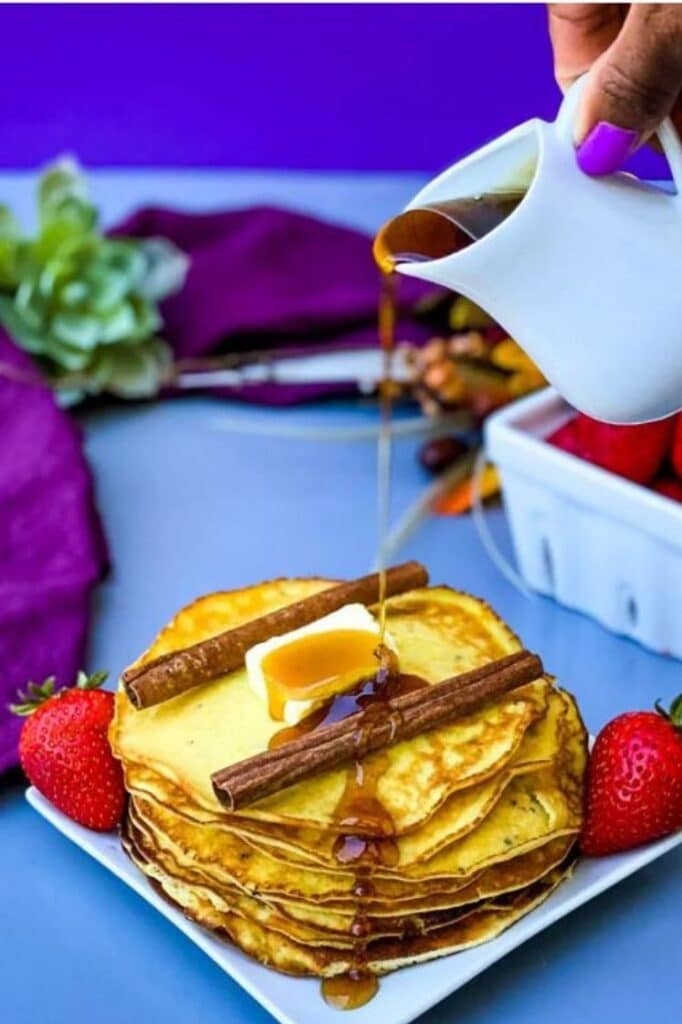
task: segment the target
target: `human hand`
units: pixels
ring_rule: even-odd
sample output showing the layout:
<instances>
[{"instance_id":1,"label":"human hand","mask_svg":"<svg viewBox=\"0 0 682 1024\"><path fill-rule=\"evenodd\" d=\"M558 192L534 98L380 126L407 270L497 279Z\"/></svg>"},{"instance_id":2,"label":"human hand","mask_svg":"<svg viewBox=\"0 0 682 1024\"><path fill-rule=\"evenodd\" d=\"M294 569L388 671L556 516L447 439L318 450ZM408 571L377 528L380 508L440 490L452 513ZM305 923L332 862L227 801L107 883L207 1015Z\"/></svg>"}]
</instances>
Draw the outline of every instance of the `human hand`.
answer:
<instances>
[{"instance_id":1,"label":"human hand","mask_svg":"<svg viewBox=\"0 0 682 1024\"><path fill-rule=\"evenodd\" d=\"M549 29L554 55L555 76L563 90L586 71L591 70L581 101L574 132L578 162L582 170L591 175L604 175L617 171L636 148L649 139L666 116L672 116L679 132L682 127L682 5L674 4L549 4Z\"/></svg>"}]
</instances>

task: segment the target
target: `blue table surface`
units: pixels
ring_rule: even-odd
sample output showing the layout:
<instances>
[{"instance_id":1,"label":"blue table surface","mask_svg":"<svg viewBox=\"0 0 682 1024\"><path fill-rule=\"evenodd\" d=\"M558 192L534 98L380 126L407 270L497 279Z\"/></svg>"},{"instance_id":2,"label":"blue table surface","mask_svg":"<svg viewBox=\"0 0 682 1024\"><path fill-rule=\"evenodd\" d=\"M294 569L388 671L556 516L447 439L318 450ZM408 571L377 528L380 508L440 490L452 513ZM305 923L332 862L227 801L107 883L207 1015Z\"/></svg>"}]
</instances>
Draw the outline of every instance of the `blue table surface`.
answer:
<instances>
[{"instance_id":1,"label":"blue table surface","mask_svg":"<svg viewBox=\"0 0 682 1024\"><path fill-rule=\"evenodd\" d=\"M352 576L365 572L375 556L375 446L372 440L314 440L299 434L301 428L373 425L377 414L366 404L349 402L277 412L196 398L154 406L104 409L82 417L115 567L96 595L89 666L119 671L179 607L201 593L280 575ZM0 908L2 1019L17 1024L65 1024L72 1021L114 1024L127 1020L265 1024L271 1017L165 920L32 812L23 799L23 784L17 772L0 783ZM425 1024L465 1021L469 1024L571 1024L590 1017L635 1024L645 1019L663 1024L679 1020L679 987L682 853L678 850L541 934L424 1016ZM649 706L657 696L669 700L682 685L681 665L612 635L593 622L546 599L526 600L502 578L481 548L470 519L428 519L409 539L400 553L426 562L433 578L486 598L579 699L592 732L621 709ZM358 178L356 191L331 179L315 186L319 209L341 220L351 195L354 223L371 228L413 192L414 179L392 180L383 188ZM393 520L428 484L415 459L418 441L410 437L395 444ZM134 176L107 176L105 206L116 217L137 194ZM269 199L312 195L297 179L280 178L266 190ZM503 511L490 510L491 530L504 550L511 550ZM220 201L259 197L261 188L232 190L227 176ZM197 183L186 179L184 192L200 205ZM161 181L159 201L172 194Z\"/></svg>"}]
</instances>

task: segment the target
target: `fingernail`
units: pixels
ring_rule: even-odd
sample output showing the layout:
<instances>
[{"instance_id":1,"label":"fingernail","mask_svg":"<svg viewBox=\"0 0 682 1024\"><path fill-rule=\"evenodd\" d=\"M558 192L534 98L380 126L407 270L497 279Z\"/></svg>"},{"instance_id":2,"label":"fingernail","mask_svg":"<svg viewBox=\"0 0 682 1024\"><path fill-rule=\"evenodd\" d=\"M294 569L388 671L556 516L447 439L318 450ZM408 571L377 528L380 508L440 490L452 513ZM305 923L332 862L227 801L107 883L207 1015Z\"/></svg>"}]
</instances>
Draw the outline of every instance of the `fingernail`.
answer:
<instances>
[{"instance_id":1,"label":"fingernail","mask_svg":"<svg viewBox=\"0 0 682 1024\"><path fill-rule=\"evenodd\" d=\"M577 149L577 162L583 172L591 176L607 175L618 171L635 148L639 138L638 131L624 129L603 120L593 128Z\"/></svg>"}]
</instances>

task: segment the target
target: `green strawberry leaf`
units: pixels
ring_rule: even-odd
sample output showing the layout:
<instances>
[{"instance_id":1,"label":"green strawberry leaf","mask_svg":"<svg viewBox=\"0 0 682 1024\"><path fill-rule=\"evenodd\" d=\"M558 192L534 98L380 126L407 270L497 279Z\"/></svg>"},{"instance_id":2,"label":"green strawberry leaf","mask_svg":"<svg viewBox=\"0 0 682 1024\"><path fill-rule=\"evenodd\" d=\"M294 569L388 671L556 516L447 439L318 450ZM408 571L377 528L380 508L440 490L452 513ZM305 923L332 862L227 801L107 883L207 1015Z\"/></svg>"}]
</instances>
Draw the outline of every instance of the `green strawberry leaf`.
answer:
<instances>
[{"instance_id":1,"label":"green strawberry leaf","mask_svg":"<svg viewBox=\"0 0 682 1024\"><path fill-rule=\"evenodd\" d=\"M678 728L682 728L682 695L680 693L670 706L669 717L672 724Z\"/></svg>"},{"instance_id":2,"label":"green strawberry leaf","mask_svg":"<svg viewBox=\"0 0 682 1024\"><path fill-rule=\"evenodd\" d=\"M13 713L23 717L30 715L43 703L54 695L54 689L56 680L54 676L49 676L42 684L38 685L33 682L29 682L26 688L26 692L18 691L19 704L9 704L9 710Z\"/></svg>"},{"instance_id":3,"label":"green strawberry leaf","mask_svg":"<svg viewBox=\"0 0 682 1024\"><path fill-rule=\"evenodd\" d=\"M9 711L21 717L30 716L37 708L55 695L55 686L56 680L54 676L50 676L40 685L33 682L28 682L25 692L21 691L17 692L18 702L9 705ZM81 690L93 690L99 688L108 677L109 673L105 671L88 674L83 671L79 671L75 683L75 688Z\"/></svg>"},{"instance_id":4,"label":"green strawberry leaf","mask_svg":"<svg viewBox=\"0 0 682 1024\"><path fill-rule=\"evenodd\" d=\"M99 688L105 682L109 675L108 671L101 671L90 674L89 675L83 671L79 671L76 681L76 688L82 690L91 690Z\"/></svg>"}]
</instances>

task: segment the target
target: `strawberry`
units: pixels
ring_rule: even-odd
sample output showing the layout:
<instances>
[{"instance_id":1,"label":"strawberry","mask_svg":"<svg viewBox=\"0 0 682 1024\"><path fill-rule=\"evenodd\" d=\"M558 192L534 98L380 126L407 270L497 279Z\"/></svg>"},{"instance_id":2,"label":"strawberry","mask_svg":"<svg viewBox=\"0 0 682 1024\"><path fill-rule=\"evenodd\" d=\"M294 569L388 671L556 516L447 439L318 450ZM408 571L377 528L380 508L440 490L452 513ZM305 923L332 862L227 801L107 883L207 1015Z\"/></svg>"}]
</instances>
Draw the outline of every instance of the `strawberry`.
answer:
<instances>
[{"instance_id":1,"label":"strawberry","mask_svg":"<svg viewBox=\"0 0 682 1024\"><path fill-rule=\"evenodd\" d=\"M577 417L570 420L552 433L546 439L548 443L560 449L578 457L582 457L582 452L577 433Z\"/></svg>"},{"instance_id":2,"label":"strawberry","mask_svg":"<svg viewBox=\"0 0 682 1024\"><path fill-rule=\"evenodd\" d=\"M674 418L643 424L623 426L610 425L594 420L580 413L575 419L577 444L584 459L616 474L638 483L646 483L653 479L668 453L674 425Z\"/></svg>"},{"instance_id":3,"label":"strawberry","mask_svg":"<svg viewBox=\"0 0 682 1024\"><path fill-rule=\"evenodd\" d=\"M596 739L588 767L585 818L581 840L582 852L589 856L598 856L625 850L664 836L682 828L682 695L674 702L668 715L657 703L655 711L632 712L621 715L605 726Z\"/></svg>"},{"instance_id":4,"label":"strawberry","mask_svg":"<svg viewBox=\"0 0 682 1024\"><path fill-rule=\"evenodd\" d=\"M682 503L682 480L671 476L659 477L651 486L653 490L677 502Z\"/></svg>"},{"instance_id":5,"label":"strawberry","mask_svg":"<svg viewBox=\"0 0 682 1024\"><path fill-rule=\"evenodd\" d=\"M682 413L678 413L675 419L675 425L673 435L671 453L671 460L673 468L678 477L682 480Z\"/></svg>"},{"instance_id":6,"label":"strawberry","mask_svg":"<svg viewBox=\"0 0 682 1024\"><path fill-rule=\"evenodd\" d=\"M19 693L20 703L11 707L16 714L28 716L21 731L19 749L22 766L31 783L66 815L81 824L99 831L111 830L120 822L124 810L125 794L121 765L113 756L106 732L113 716L114 694L97 689L106 678L107 672L89 676L80 672L74 688L54 692L55 678L48 679L40 686L30 683L25 694Z\"/></svg>"}]
</instances>

